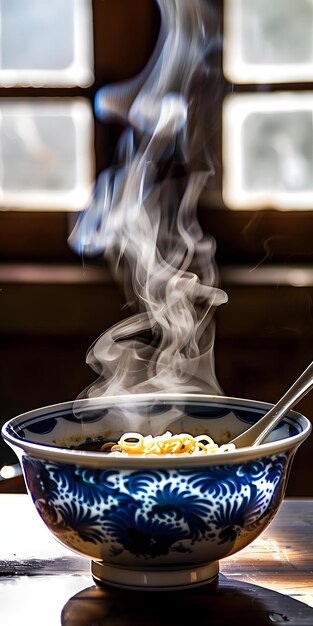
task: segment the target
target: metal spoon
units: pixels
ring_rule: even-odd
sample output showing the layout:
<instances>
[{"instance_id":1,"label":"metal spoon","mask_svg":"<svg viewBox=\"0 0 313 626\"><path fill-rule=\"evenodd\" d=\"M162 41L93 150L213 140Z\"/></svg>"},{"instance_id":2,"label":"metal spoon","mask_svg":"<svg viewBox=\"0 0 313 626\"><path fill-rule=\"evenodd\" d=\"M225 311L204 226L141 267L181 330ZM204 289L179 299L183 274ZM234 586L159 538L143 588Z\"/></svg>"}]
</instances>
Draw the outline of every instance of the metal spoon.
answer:
<instances>
[{"instance_id":1,"label":"metal spoon","mask_svg":"<svg viewBox=\"0 0 313 626\"><path fill-rule=\"evenodd\" d=\"M236 437L229 442L235 444L237 448L260 445L270 433L280 422L289 410L293 408L296 403L300 401L313 386L313 361L306 369L283 396L258 422Z\"/></svg>"}]
</instances>

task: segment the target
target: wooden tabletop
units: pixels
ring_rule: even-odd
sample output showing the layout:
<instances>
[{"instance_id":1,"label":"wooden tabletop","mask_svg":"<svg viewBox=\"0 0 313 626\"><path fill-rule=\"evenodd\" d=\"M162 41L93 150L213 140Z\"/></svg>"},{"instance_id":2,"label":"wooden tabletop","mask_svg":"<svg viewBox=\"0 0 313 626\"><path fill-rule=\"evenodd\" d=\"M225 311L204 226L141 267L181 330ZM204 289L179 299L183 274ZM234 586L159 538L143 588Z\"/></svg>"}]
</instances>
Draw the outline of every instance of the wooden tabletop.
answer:
<instances>
[{"instance_id":1,"label":"wooden tabletop","mask_svg":"<svg viewBox=\"0 0 313 626\"><path fill-rule=\"evenodd\" d=\"M100 589L95 586L89 572L89 561L71 552L55 541L39 517L28 496L19 494L0 494L0 625L5 626L85 626L172 625L200 622L204 625L224 626L243 624L257 626L285 623L289 626L313 626L313 499L286 499L270 527L252 544L237 554L221 562L221 572L217 582L186 592L126 592L110 588Z\"/></svg>"}]
</instances>

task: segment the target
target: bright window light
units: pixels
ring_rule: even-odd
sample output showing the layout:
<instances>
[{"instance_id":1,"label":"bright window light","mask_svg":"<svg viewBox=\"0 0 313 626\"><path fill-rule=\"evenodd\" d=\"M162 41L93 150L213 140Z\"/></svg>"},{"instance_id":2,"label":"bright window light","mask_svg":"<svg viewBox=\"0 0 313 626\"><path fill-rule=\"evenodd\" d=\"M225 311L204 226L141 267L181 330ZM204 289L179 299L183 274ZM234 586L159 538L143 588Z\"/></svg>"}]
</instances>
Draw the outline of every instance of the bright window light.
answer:
<instances>
[{"instance_id":1,"label":"bright window light","mask_svg":"<svg viewBox=\"0 0 313 626\"><path fill-rule=\"evenodd\" d=\"M15 468L14 466L2 466L2 468L0 470L0 479L8 479L12 478L16 475Z\"/></svg>"},{"instance_id":2,"label":"bright window light","mask_svg":"<svg viewBox=\"0 0 313 626\"><path fill-rule=\"evenodd\" d=\"M5 0L0 0L0 85L7 86L26 85L37 86L87 86L93 82L93 56L92 11L91 0Z\"/></svg>"},{"instance_id":3,"label":"bright window light","mask_svg":"<svg viewBox=\"0 0 313 626\"><path fill-rule=\"evenodd\" d=\"M225 77L232 82L242 84L246 83L259 84L313 81L313 0L224 0L224 51L223 64Z\"/></svg>"},{"instance_id":4,"label":"bright window light","mask_svg":"<svg viewBox=\"0 0 313 626\"><path fill-rule=\"evenodd\" d=\"M239 209L273 208L285 210L309 209L313 210L313 94L306 92L291 93L233 94L225 99L223 110L223 196L225 204L230 208Z\"/></svg>"},{"instance_id":5,"label":"bright window light","mask_svg":"<svg viewBox=\"0 0 313 626\"><path fill-rule=\"evenodd\" d=\"M36 98L32 99L0 99L0 207L24 210L46 209L77 210L85 207L90 197L92 183L94 179L93 115L91 106L88 101L78 98L67 99Z\"/></svg>"}]
</instances>

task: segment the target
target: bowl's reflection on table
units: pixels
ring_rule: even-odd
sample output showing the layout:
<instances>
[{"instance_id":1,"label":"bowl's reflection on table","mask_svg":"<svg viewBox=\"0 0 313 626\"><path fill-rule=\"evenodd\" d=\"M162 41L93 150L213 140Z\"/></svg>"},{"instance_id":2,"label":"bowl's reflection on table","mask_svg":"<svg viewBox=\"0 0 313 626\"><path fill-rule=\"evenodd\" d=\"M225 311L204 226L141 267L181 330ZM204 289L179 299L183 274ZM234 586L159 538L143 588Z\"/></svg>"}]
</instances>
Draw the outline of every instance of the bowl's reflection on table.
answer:
<instances>
[{"instance_id":1,"label":"bowl's reflection on table","mask_svg":"<svg viewBox=\"0 0 313 626\"><path fill-rule=\"evenodd\" d=\"M229 582L225 577L220 575L219 579L207 585L186 591L152 593L147 591L141 592L122 591L110 588L90 587L73 596L64 606L61 617L61 626L126 626L140 626L144 625L155 626L181 626L185 624L196 624L220 626L235 626L247 623L256 626L266 626L277 623L288 623L294 626L311 626L313 622L313 609L291 598L258 586L234 581Z\"/></svg>"}]
</instances>

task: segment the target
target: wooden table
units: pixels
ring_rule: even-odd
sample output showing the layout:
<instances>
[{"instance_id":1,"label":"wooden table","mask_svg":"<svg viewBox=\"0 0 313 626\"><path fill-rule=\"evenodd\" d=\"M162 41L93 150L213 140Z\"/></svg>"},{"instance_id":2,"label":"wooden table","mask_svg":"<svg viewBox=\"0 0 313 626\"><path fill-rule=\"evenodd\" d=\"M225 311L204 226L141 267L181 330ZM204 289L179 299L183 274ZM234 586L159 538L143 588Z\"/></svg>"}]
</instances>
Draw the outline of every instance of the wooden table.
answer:
<instances>
[{"instance_id":1,"label":"wooden table","mask_svg":"<svg viewBox=\"0 0 313 626\"><path fill-rule=\"evenodd\" d=\"M186 592L128 592L111 589L100 589L95 586L89 572L89 564L87 560L72 553L55 541L38 516L28 496L19 494L1 494L0 502L0 626L127 626L193 624L224 626L242 624L257 626L284 624L288 626L313 626L313 500L293 499L285 500L270 527L251 545L239 553L221 562L221 572L217 582Z\"/></svg>"}]
</instances>

